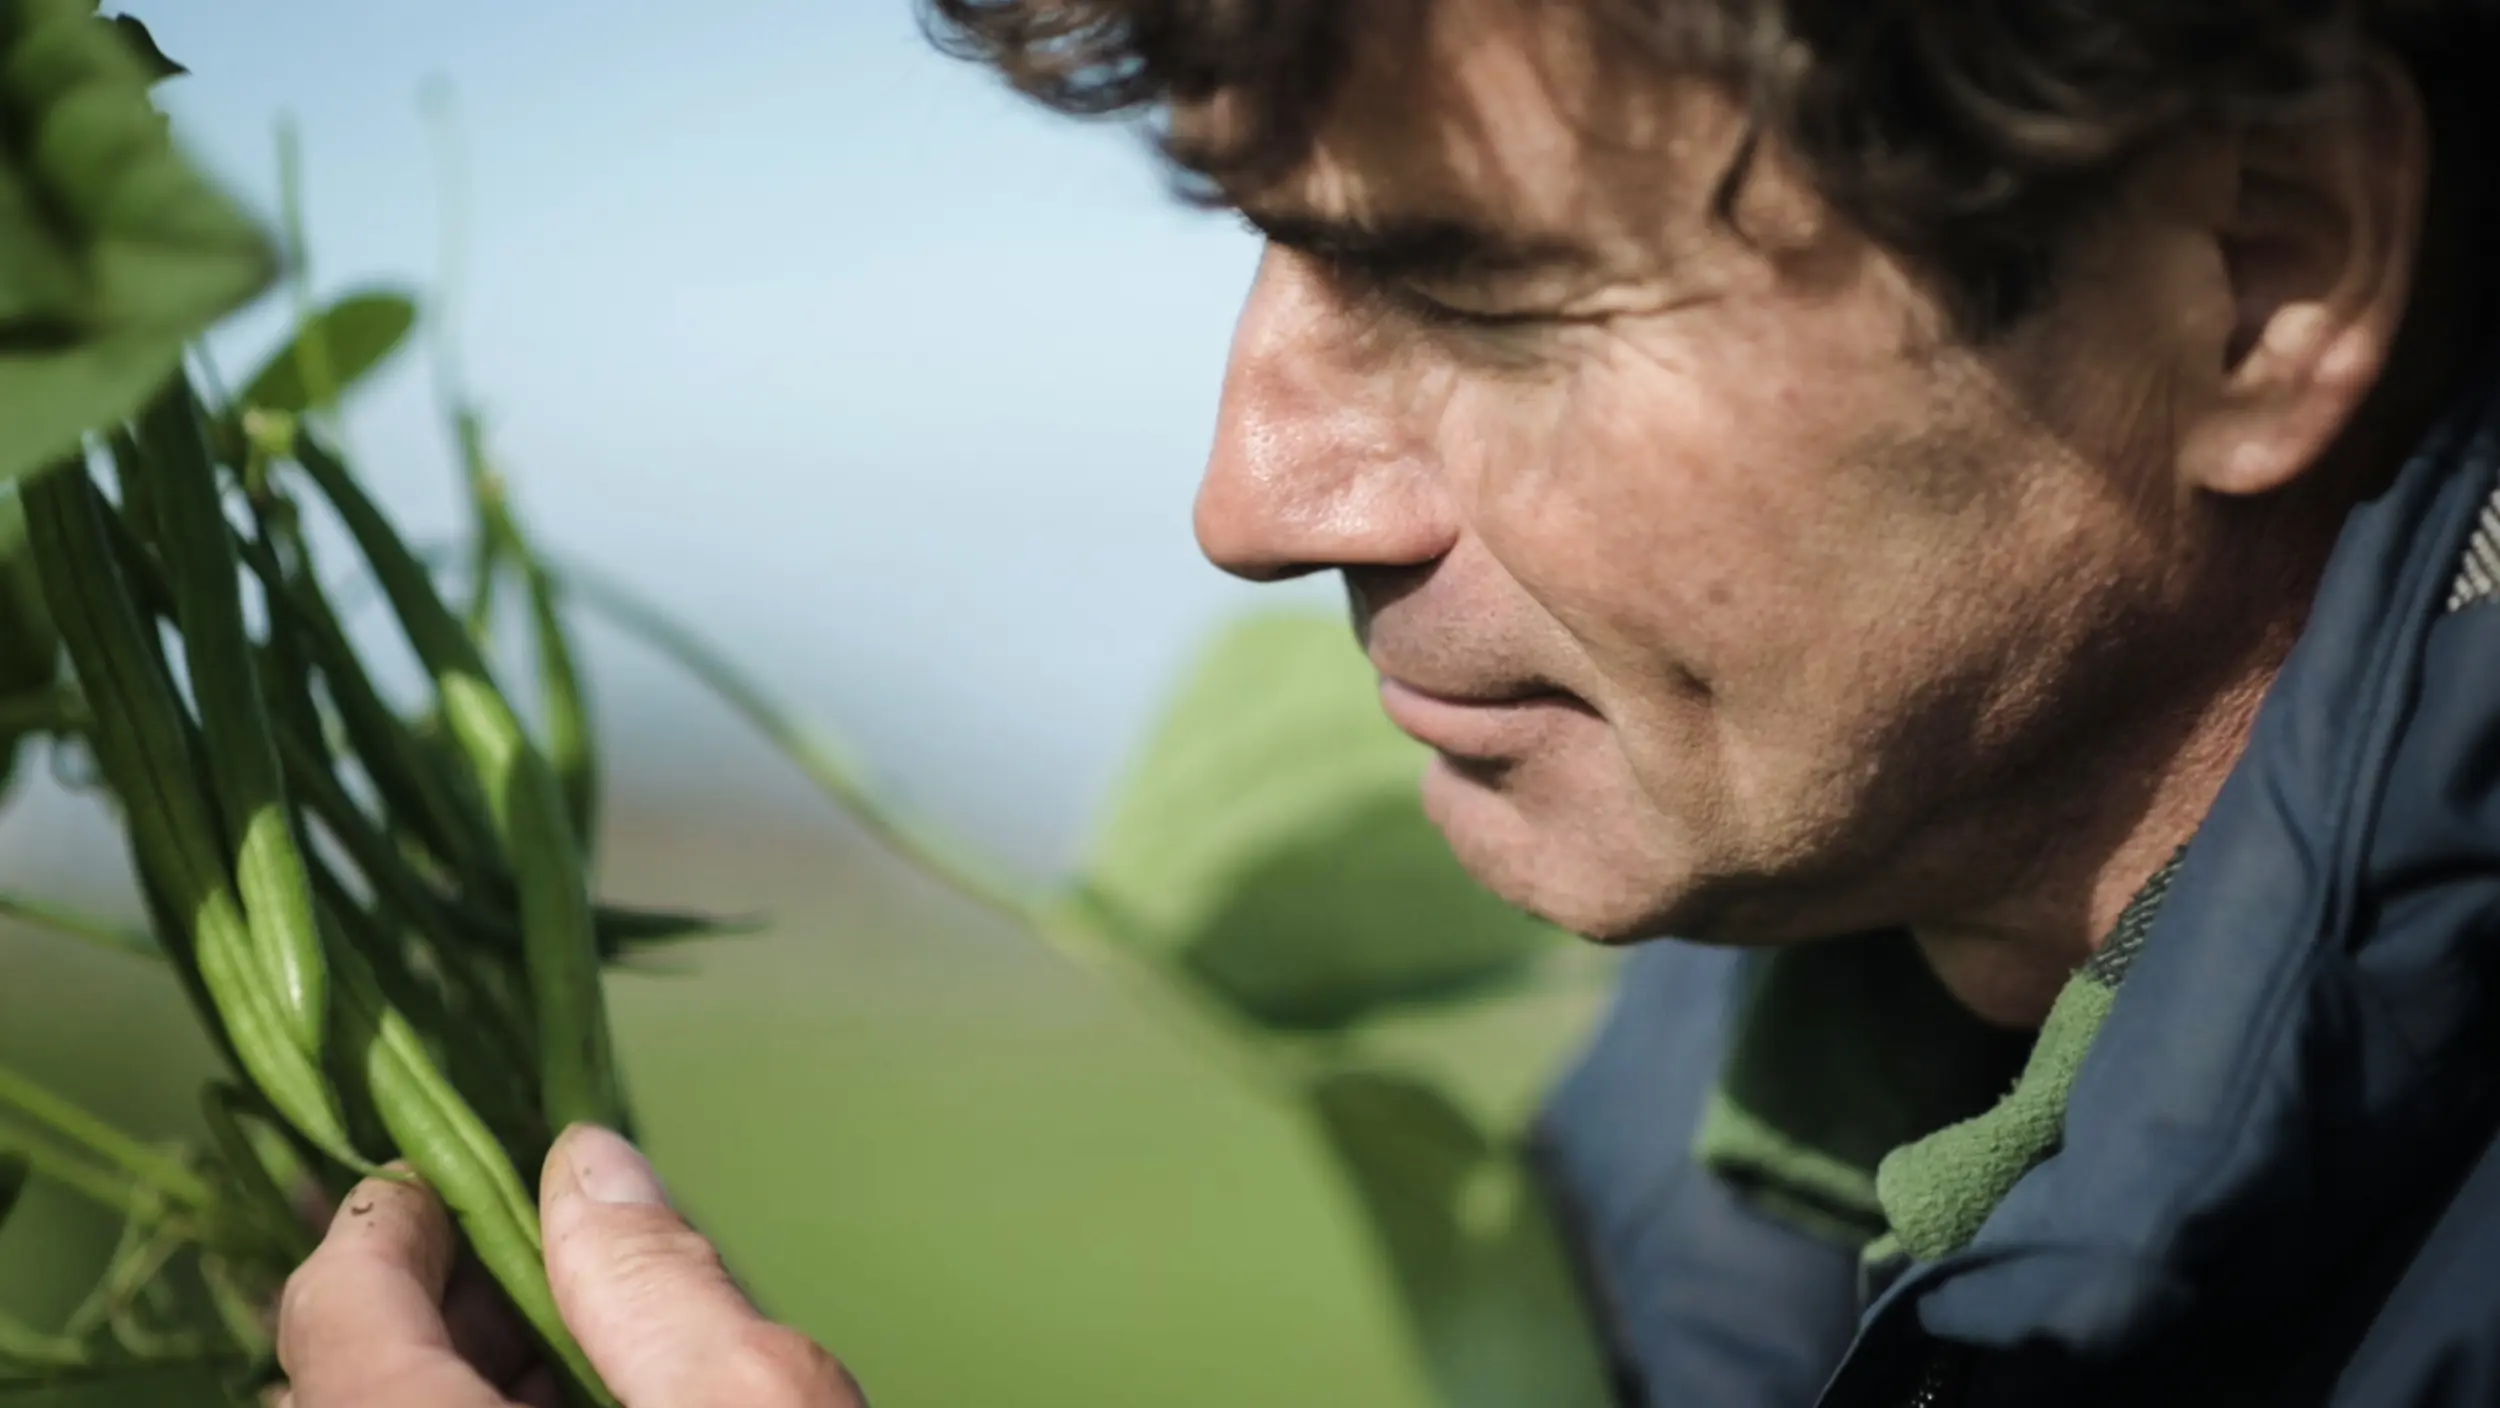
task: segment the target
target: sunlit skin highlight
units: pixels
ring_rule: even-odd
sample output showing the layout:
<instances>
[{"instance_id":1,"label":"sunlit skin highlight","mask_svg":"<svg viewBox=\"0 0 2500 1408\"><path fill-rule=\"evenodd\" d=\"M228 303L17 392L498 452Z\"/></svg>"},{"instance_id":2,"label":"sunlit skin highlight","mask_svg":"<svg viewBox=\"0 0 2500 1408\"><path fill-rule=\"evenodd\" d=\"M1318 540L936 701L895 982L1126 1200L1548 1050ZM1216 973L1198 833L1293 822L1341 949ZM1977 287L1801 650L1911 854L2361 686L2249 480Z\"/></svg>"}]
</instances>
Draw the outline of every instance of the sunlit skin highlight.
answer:
<instances>
[{"instance_id":1,"label":"sunlit skin highlight","mask_svg":"<svg viewBox=\"0 0 2500 1408\"><path fill-rule=\"evenodd\" d=\"M1742 134L1741 108L1713 83L1600 69L1545 8L1466 0L1361 51L1311 160L1286 178L1232 194L1272 242L1241 320L1196 521L1210 558L1253 579L1341 571L1390 716L1436 750L1423 799L1464 862L1495 891L1590 937L1777 945L1894 924L1911 928L1951 989L1993 1021L2032 1024L2141 883L2194 831L2298 628L2336 525L2365 476L2351 433L2403 322L2426 178L2420 111L2393 70L2300 130L2204 137L2146 160L2072 259L2053 306L1977 346L1959 334L1930 284L1829 212L1770 144L1744 188L1734 227L1713 217L1710 197ZM1175 119L1220 128L1221 103ZM1559 92L1602 95L1566 112Z\"/></svg>"}]
</instances>

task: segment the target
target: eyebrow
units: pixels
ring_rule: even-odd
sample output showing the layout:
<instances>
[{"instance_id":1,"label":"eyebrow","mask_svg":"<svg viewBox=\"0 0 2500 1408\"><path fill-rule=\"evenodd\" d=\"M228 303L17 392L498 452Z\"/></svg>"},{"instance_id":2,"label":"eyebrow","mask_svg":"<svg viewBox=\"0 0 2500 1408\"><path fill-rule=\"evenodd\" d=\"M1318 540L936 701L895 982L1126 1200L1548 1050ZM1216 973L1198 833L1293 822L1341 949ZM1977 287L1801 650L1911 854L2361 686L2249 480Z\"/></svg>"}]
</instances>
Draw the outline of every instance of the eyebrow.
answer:
<instances>
[{"instance_id":1,"label":"eyebrow","mask_svg":"<svg viewBox=\"0 0 2500 1408\"><path fill-rule=\"evenodd\" d=\"M1594 263L1593 253L1571 241L1527 236L1460 219L1436 218L1372 221L1243 209L1241 218L1271 242L1335 266L1352 269L1372 278L1426 280L1519 273Z\"/></svg>"}]
</instances>

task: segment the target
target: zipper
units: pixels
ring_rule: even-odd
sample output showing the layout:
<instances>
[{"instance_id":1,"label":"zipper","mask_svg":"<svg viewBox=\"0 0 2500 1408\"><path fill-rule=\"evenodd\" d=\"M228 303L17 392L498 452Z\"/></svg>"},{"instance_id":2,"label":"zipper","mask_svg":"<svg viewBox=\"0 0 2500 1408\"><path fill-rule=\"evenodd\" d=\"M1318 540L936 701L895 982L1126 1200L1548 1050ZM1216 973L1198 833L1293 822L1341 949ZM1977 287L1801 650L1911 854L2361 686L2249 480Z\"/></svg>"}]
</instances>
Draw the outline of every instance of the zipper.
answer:
<instances>
[{"instance_id":1,"label":"zipper","mask_svg":"<svg viewBox=\"0 0 2500 1408\"><path fill-rule=\"evenodd\" d=\"M1968 1355L1958 1346L1938 1344L1930 1352L1905 1408L1951 1408L1961 1402L1967 1375Z\"/></svg>"}]
</instances>

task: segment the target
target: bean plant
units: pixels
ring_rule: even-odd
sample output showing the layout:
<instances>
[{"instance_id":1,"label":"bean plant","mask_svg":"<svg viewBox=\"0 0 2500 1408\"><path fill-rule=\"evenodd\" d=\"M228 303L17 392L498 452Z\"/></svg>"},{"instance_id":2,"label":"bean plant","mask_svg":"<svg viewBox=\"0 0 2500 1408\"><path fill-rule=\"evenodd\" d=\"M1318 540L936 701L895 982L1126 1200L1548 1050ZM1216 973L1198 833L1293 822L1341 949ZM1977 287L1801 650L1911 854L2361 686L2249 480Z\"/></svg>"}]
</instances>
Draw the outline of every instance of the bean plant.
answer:
<instances>
[{"instance_id":1,"label":"bean plant","mask_svg":"<svg viewBox=\"0 0 2500 1408\"><path fill-rule=\"evenodd\" d=\"M6 918L161 963L222 1057L189 1147L142 1141L0 1066L0 1221L32 1179L51 1182L120 1216L125 1231L84 1303L58 1326L0 1321L0 1391L182 1368L208 1371L239 1396L270 1380L274 1293L313 1244L316 1208L363 1176L423 1177L585 1406L615 1402L553 1311L531 1184L555 1133L578 1121L635 1131L603 999L607 975L658 950L749 926L598 900L599 733L574 631L594 617L704 682L897 856L1131 995L1246 1081L1302 1116L1364 1215L1431 1382L1449 1405L1596 1407L1609 1399L1583 1308L1514 1141L1370 1037L1384 1018L1588 973L1550 935L1465 882L1412 800L1417 751L1382 722L1340 625L1293 616L1253 619L1218 639L1182 689L1074 877L1027 882L877 796L845 748L790 718L708 642L581 563L558 559L514 506L482 420L454 386L446 396L469 513L464 542L412 546L358 477L336 411L421 321L414 297L376 288L321 304L311 294L290 159L284 247L181 156L149 90L179 70L131 16L99 16L91 0L0 0L0 789L29 753L80 757L126 841L146 931L128 934L15 889L0 889ZM285 281L299 312L291 340L229 390L197 350L203 333ZM413 701L383 687L382 648L421 667ZM494 639L503 591L523 599L524 640ZM377 600L390 629L364 629L349 593Z\"/></svg>"}]
</instances>

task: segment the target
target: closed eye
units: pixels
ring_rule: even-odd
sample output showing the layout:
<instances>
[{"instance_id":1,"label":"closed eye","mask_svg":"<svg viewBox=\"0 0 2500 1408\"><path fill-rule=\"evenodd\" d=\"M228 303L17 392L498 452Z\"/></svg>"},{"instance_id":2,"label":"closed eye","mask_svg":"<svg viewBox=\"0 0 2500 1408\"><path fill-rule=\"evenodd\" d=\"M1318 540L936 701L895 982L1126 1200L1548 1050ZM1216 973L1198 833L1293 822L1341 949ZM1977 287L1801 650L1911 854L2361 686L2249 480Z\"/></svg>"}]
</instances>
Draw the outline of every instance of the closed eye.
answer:
<instances>
[{"instance_id":1,"label":"closed eye","mask_svg":"<svg viewBox=\"0 0 2500 1408\"><path fill-rule=\"evenodd\" d=\"M1397 313L1427 327L1495 331L1515 330L1558 321L1555 315L1544 311L1518 310L1491 311L1469 308L1435 297L1409 284L1394 281L1374 286L1370 292Z\"/></svg>"},{"instance_id":2,"label":"closed eye","mask_svg":"<svg viewBox=\"0 0 2500 1408\"><path fill-rule=\"evenodd\" d=\"M1415 291L1415 298L1471 320L1519 321L1518 315L1489 313L1426 294L1421 290L1516 287L1523 281L1543 281L1591 266L1592 256L1575 244L1523 236L1467 222L1441 219L1370 223L1241 210L1236 213L1250 230L1275 246L1291 250L1347 282L1388 291Z\"/></svg>"}]
</instances>

